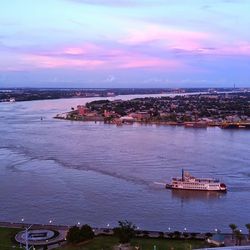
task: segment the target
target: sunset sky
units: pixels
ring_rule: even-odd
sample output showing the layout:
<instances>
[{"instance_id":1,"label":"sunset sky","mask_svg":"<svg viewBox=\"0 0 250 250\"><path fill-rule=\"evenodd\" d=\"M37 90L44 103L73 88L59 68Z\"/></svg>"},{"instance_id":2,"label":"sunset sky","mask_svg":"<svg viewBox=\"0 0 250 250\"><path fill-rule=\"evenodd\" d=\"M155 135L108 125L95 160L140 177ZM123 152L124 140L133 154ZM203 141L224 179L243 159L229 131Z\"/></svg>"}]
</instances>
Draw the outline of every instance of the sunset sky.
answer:
<instances>
[{"instance_id":1,"label":"sunset sky","mask_svg":"<svg viewBox=\"0 0 250 250\"><path fill-rule=\"evenodd\" d=\"M234 83L238 86L250 87L250 0L10 0L1 0L0 5L0 87L16 87L20 86L37 87L185 87L232 87Z\"/></svg>"}]
</instances>

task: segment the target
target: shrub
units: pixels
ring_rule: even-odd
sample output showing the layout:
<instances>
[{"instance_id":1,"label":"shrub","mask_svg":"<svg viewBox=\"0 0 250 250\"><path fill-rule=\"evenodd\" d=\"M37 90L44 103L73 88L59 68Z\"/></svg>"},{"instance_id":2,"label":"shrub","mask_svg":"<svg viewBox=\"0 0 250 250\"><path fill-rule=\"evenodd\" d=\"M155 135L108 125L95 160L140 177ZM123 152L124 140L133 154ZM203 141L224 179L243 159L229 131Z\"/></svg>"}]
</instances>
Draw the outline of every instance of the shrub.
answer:
<instances>
[{"instance_id":1,"label":"shrub","mask_svg":"<svg viewBox=\"0 0 250 250\"><path fill-rule=\"evenodd\" d=\"M179 239L181 235L182 234L178 231L174 231L174 237L177 239Z\"/></svg>"},{"instance_id":2,"label":"shrub","mask_svg":"<svg viewBox=\"0 0 250 250\"><path fill-rule=\"evenodd\" d=\"M89 225L84 225L80 228L76 226L71 227L68 232L67 237L67 241L71 243L77 243L79 242L88 240L93 238L94 237L94 233L92 229Z\"/></svg>"},{"instance_id":3,"label":"shrub","mask_svg":"<svg viewBox=\"0 0 250 250\"><path fill-rule=\"evenodd\" d=\"M67 234L67 241L71 243L76 243L80 241L79 238L80 240L80 231L79 227L75 226L74 226L70 228Z\"/></svg>"},{"instance_id":4,"label":"shrub","mask_svg":"<svg viewBox=\"0 0 250 250\"><path fill-rule=\"evenodd\" d=\"M205 234L206 238L208 238L212 237L213 234L209 232Z\"/></svg>"},{"instance_id":5,"label":"shrub","mask_svg":"<svg viewBox=\"0 0 250 250\"><path fill-rule=\"evenodd\" d=\"M159 232L159 238L164 238L164 233L163 232Z\"/></svg>"},{"instance_id":6,"label":"shrub","mask_svg":"<svg viewBox=\"0 0 250 250\"><path fill-rule=\"evenodd\" d=\"M93 239L94 235L94 233L92 229L89 225L86 224L82 226L80 230L80 240L83 241L91 239Z\"/></svg>"},{"instance_id":7,"label":"shrub","mask_svg":"<svg viewBox=\"0 0 250 250\"><path fill-rule=\"evenodd\" d=\"M119 239L120 243L129 243L131 239L135 236L135 232L136 226L131 223L132 222L124 221L118 221L119 227L114 228L114 233Z\"/></svg>"},{"instance_id":8,"label":"shrub","mask_svg":"<svg viewBox=\"0 0 250 250\"><path fill-rule=\"evenodd\" d=\"M194 239L196 238L197 234L198 233L191 233L191 238Z\"/></svg>"}]
</instances>

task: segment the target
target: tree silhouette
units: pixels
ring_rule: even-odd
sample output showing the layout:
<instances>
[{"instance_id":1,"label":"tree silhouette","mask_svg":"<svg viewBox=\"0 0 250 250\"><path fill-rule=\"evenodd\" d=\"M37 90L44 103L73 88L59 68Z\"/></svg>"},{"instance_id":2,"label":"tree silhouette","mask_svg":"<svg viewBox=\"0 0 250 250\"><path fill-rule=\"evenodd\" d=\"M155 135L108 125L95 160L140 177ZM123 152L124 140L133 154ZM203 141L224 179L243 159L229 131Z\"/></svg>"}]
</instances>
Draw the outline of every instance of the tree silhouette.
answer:
<instances>
[{"instance_id":1,"label":"tree silhouette","mask_svg":"<svg viewBox=\"0 0 250 250\"><path fill-rule=\"evenodd\" d=\"M230 224L229 226L232 231L232 241L234 239L235 229L236 231L237 227L235 224Z\"/></svg>"},{"instance_id":2,"label":"tree silhouette","mask_svg":"<svg viewBox=\"0 0 250 250\"><path fill-rule=\"evenodd\" d=\"M250 241L250 223L249 223L245 225L248 230L248 238Z\"/></svg>"},{"instance_id":3,"label":"tree silhouette","mask_svg":"<svg viewBox=\"0 0 250 250\"><path fill-rule=\"evenodd\" d=\"M74 226L70 228L67 234L67 241L71 243L77 243L79 242L88 240L93 238L94 237L94 233L92 229L89 225L83 225L81 228Z\"/></svg>"},{"instance_id":4,"label":"tree silhouette","mask_svg":"<svg viewBox=\"0 0 250 250\"><path fill-rule=\"evenodd\" d=\"M243 236L243 235L240 230L235 230L234 234L235 232L236 241L236 245L241 245L241 242L244 237Z\"/></svg>"},{"instance_id":5,"label":"tree silhouette","mask_svg":"<svg viewBox=\"0 0 250 250\"><path fill-rule=\"evenodd\" d=\"M136 226L132 223L126 220L124 221L118 221L119 227L114 228L114 234L119 238L119 242L122 243L129 243L132 238L134 237L136 232L135 233Z\"/></svg>"}]
</instances>

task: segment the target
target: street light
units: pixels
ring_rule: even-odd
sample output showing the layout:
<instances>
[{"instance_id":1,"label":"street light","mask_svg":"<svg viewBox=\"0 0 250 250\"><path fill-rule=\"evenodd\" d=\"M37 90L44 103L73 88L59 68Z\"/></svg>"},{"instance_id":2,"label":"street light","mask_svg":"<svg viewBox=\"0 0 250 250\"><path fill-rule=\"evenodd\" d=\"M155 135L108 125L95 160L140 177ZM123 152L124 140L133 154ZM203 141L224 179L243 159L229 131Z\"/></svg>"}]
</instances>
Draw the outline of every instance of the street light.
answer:
<instances>
[{"instance_id":1,"label":"street light","mask_svg":"<svg viewBox=\"0 0 250 250\"><path fill-rule=\"evenodd\" d=\"M24 218L21 218L21 222L23 223L24 222ZM22 248L22 245L20 241L19 247Z\"/></svg>"},{"instance_id":2,"label":"street light","mask_svg":"<svg viewBox=\"0 0 250 250\"><path fill-rule=\"evenodd\" d=\"M79 222L77 222L77 224L79 227L81 223Z\"/></svg>"},{"instance_id":3,"label":"street light","mask_svg":"<svg viewBox=\"0 0 250 250\"><path fill-rule=\"evenodd\" d=\"M49 220L49 224L53 223L52 222L52 220Z\"/></svg>"},{"instance_id":4,"label":"street light","mask_svg":"<svg viewBox=\"0 0 250 250\"><path fill-rule=\"evenodd\" d=\"M30 250L32 247L32 245L29 249L28 240L28 231L33 225L28 226L30 227L25 228L25 248L26 250Z\"/></svg>"}]
</instances>

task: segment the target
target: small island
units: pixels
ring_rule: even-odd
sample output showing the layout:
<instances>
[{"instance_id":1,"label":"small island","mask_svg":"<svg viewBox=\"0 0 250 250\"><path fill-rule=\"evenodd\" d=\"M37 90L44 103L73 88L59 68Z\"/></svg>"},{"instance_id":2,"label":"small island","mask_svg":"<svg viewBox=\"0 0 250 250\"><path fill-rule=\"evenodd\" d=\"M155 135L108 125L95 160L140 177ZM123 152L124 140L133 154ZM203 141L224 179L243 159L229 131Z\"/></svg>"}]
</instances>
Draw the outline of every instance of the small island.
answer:
<instances>
[{"instance_id":1,"label":"small island","mask_svg":"<svg viewBox=\"0 0 250 250\"><path fill-rule=\"evenodd\" d=\"M92 101L85 105L79 105L75 108L72 107L70 112L56 115L54 118L78 121L101 121L105 123L120 125L127 124L131 124L135 122L148 124L171 125L182 125L188 128L205 128L208 126L218 126L222 128L241 128L250 129L250 92L244 92L240 93L218 93L182 95L159 97L154 97L138 98L126 101L118 99L113 101L105 100Z\"/></svg>"}]
</instances>

